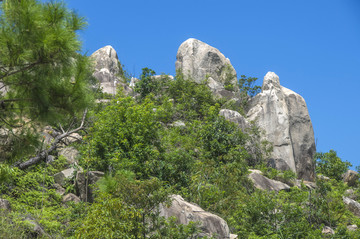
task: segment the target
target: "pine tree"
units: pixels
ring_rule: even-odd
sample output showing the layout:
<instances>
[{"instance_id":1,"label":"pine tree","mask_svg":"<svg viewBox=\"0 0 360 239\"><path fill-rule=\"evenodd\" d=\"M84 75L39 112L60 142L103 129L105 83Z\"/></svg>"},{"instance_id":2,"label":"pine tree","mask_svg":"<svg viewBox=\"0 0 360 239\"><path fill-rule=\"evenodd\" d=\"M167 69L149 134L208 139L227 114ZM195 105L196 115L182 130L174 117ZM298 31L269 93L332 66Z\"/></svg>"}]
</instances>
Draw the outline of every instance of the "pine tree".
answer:
<instances>
[{"instance_id":1,"label":"pine tree","mask_svg":"<svg viewBox=\"0 0 360 239\"><path fill-rule=\"evenodd\" d=\"M33 127L34 123L42 122L55 125L75 115L87 107L92 97L89 83L92 79L91 74L91 65L87 56L81 54L81 42L77 33L85 27L85 21L74 12L67 9L64 3L52 1L48 2L33 0L5 0L0 2L0 141L7 135L6 143L0 144L0 153L9 152L5 158L14 158L14 152L19 151L23 156L27 155L37 147ZM32 150L26 151L28 145ZM8 138L13 138L10 144Z\"/></svg>"},{"instance_id":2,"label":"pine tree","mask_svg":"<svg viewBox=\"0 0 360 239\"><path fill-rule=\"evenodd\" d=\"M88 58L80 54L81 44L78 38L77 31L82 29L85 25L84 19L79 17L76 13L68 10L63 3L57 2L42 3L35 0L6 0L1 3L0 9L1 13L0 18L0 87L2 92L0 96L0 111L1 125L6 125L12 127L19 125L25 116L27 120L54 121L68 114L72 114L80 109L85 107L89 100L88 88L87 84L91 76Z\"/></svg>"}]
</instances>

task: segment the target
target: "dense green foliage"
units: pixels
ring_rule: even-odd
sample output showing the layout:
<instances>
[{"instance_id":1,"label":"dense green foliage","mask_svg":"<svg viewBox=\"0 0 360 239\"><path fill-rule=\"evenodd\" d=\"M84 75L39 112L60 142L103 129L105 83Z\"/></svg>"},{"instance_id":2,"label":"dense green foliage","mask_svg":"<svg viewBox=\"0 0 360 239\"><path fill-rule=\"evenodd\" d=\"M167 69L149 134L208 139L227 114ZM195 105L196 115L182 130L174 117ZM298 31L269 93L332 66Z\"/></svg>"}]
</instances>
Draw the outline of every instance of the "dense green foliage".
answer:
<instances>
[{"instance_id":1,"label":"dense green foliage","mask_svg":"<svg viewBox=\"0 0 360 239\"><path fill-rule=\"evenodd\" d=\"M79 53L81 49L81 43L78 38L77 31L83 29L85 23L83 19L73 12L68 10L63 3L57 2L42 3L35 0L7 0L0 3L0 101L0 127L3 128L2 134L9 135L8 140L4 146L5 150L9 152L4 158L20 158L39 147L35 134L37 130L35 123L43 122L55 124L66 121L88 105L92 98L89 86L91 78L91 65L87 57Z\"/></svg>"},{"instance_id":2,"label":"dense green foliage","mask_svg":"<svg viewBox=\"0 0 360 239\"><path fill-rule=\"evenodd\" d=\"M219 110L226 105L222 100L214 99L209 88L205 85L189 82L180 74L173 80L165 76L153 78L154 72L144 68L143 77L146 81L136 86L138 98L126 97L120 93L107 105L94 112L93 124L83 142L78 147L82 153L79 163L81 167L87 170L101 170L107 175L97 183L93 203L61 203L61 197L54 191L52 175L62 169L66 163L61 156L51 165L41 164L26 171L10 168L5 164L1 164L1 176L4 183L1 188L2 197L11 201L13 212L7 212L6 220L11 220L13 224L0 227L1 235L9 235L10 230L17 230L20 236L26 237L30 234L29 226L24 220L24 215L30 213L44 228L46 232L54 237L91 238L142 238L146 236L153 238L191 238L199 232L198 224L178 225L175 218L165 219L160 217L156 208L161 203L167 204L169 194L180 194L187 200L198 204L205 210L215 213L226 220L232 233L236 234L241 238L323 238L322 229L325 225L335 229L334 238L360 238L357 232L347 231L346 226L352 224L360 225L360 219L354 216L343 204L342 197L349 187L342 182L341 175L350 165L340 160L334 151L317 154L317 172L330 177L330 180L322 179L317 181L317 187L311 189L303 184L297 187L292 187L289 192L266 192L255 189L247 177L249 167L259 168L267 177L294 185L296 178L295 174L289 171L282 172L265 166L266 151L256 139L259 133L255 128L243 133L236 125L219 116ZM65 185L67 192L75 193L72 181L67 181ZM356 188L354 194L360 195L360 191Z\"/></svg>"},{"instance_id":3,"label":"dense green foliage","mask_svg":"<svg viewBox=\"0 0 360 239\"><path fill-rule=\"evenodd\" d=\"M247 100L257 94L260 88L254 85L256 78L241 76L238 86L232 84L234 76L229 70L225 77L225 89L238 93L242 103L235 106L223 99L216 99L206 83L197 84L178 73L174 79L164 75L156 76L153 70L144 67L140 80L135 87L135 97L127 97L121 92L112 98L111 102L94 107L90 113L91 120L81 143L73 144L81 153L77 164L71 165L60 155L51 163L42 162L25 170L12 167L11 162L2 160L0 164L0 198L10 201L11 211L0 210L0 238L176 238L180 239L195 238L200 231L199 224L178 225L175 218L161 218L157 209L159 204L168 205L170 194L177 194L224 219L228 224L231 232L241 238L323 238L322 230L325 225L336 230L332 238L360 238L360 232L347 230L348 225L360 225L360 219L350 212L343 202L343 196L350 187L342 181L342 174L352 165L341 160L333 150L316 154L316 172L330 178L320 177L316 180L316 186L308 182L297 181L294 173L290 171L281 172L266 166L267 153L272 149L267 142L260 142L260 130L253 124L251 128L243 131L235 124L224 119L218 112L223 108L235 109L241 113L246 111ZM41 3L34 0L8 1L1 3L0 60L1 67L0 82L8 87L9 92L0 96L4 104L0 110L0 158L30 157L35 152L47 147L45 140L37 141L36 124L24 125L25 120L54 124L76 114L87 105L91 97L86 94L91 71L87 58L79 54L80 46L76 33L84 24L83 20L59 3ZM68 167L86 171L102 171L106 175L92 186L94 202L64 202L54 181L54 174ZM281 181L293 186L289 191L269 192L256 189L248 178L249 168L259 169L269 178ZM74 177L64 181L64 193L75 193ZM46 231L40 237L33 229L35 221ZM360 197L360 189L353 186L353 196ZM14 124L23 126L14 132Z\"/></svg>"},{"instance_id":4,"label":"dense green foliage","mask_svg":"<svg viewBox=\"0 0 360 239\"><path fill-rule=\"evenodd\" d=\"M358 224L359 220L346 209L342 201L342 196L347 187L338 176L329 181L317 181L318 187L310 190L304 185L292 188L290 192L277 193L254 190L246 176L249 165L260 168L266 176L294 185L295 174L289 171L281 172L264 166L263 161L254 159L253 150L249 150L248 144L252 142L256 130L244 133L236 126L218 115L223 101L215 100L206 85L200 85L184 80L182 75L178 75L174 81L165 77L158 80L148 75L144 83L139 82L137 88L139 99L119 97L97 115L97 120L88 136L83 149L85 157L83 166L93 170L105 170L111 179L122 172L131 172L144 186L150 180L159 180L162 184L162 188L183 196L189 201L195 202L203 208L219 215L227 221L231 230L241 238L322 238L321 230L324 225L337 229L336 234L340 238L352 238L355 234L346 230L346 225L350 223ZM117 189L117 193L106 191L111 195L121 198L125 195L137 195L129 189ZM340 176L349 165L338 159L337 163L346 167L334 166L333 172ZM241 91L247 91L249 95L257 89L249 88L252 80L251 78ZM152 204L143 196L139 196L145 205L134 207L143 209ZM133 205L138 200L130 196L131 200L121 200L126 206ZM149 73L156 74L150 70L145 68L143 76ZM328 158L332 151L322 154ZM115 182L127 182L123 178ZM145 83L152 87L143 87ZM142 89L147 93L142 95ZM257 152L264 152L260 148Z\"/></svg>"},{"instance_id":5,"label":"dense green foliage","mask_svg":"<svg viewBox=\"0 0 360 239\"><path fill-rule=\"evenodd\" d=\"M315 156L316 160L317 158L316 165L316 172L324 175L334 179L339 180L342 178L342 174L346 172L348 168L352 166L349 162L345 161L342 161L337 155L336 151L332 150L328 151L330 152L324 153L317 153Z\"/></svg>"},{"instance_id":6,"label":"dense green foliage","mask_svg":"<svg viewBox=\"0 0 360 239\"><path fill-rule=\"evenodd\" d=\"M4 99L6 112L26 114L27 117L50 120L49 116L55 114L56 119L62 116L67 112L73 112L84 106L87 100L84 96L86 89L86 84L90 71L87 57L83 56L78 53L81 49L81 44L77 36L76 32L84 27L84 21L73 12L68 11L62 3L53 2L41 4L34 0L18 1L9 0L2 2L0 24L1 28L0 47L1 70L0 77L0 82L9 89ZM12 107L5 102L13 102ZM12 110L11 107L16 108L17 110Z\"/></svg>"}]
</instances>

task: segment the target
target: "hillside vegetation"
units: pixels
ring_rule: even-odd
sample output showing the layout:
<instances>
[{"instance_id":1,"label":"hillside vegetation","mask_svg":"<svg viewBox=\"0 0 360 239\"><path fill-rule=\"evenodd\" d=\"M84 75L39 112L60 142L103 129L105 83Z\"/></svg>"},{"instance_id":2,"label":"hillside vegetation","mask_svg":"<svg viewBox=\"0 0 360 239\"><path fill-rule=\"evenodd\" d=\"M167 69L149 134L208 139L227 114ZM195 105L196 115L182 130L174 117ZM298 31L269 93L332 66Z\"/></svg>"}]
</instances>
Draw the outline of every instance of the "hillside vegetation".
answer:
<instances>
[{"instance_id":1,"label":"hillside vegetation","mask_svg":"<svg viewBox=\"0 0 360 239\"><path fill-rule=\"evenodd\" d=\"M178 71L174 78L166 75L156 76L153 70L144 68L138 82L128 91L130 80L123 69L117 73L122 80L115 95L107 94L98 89L92 76L94 66L88 58L77 53L81 49L75 32L81 28L83 21L60 4L31 1L3 1L0 24L5 30L0 33L9 37L0 39L0 58L1 70L0 83L8 87L7 91L1 91L0 132L0 238L207 238L225 238L215 234L204 234L204 225L197 221L182 225L176 217L163 217L160 209L172 205L171 196L179 195L187 201L196 204L203 209L224 219L232 235L238 238L360 238L360 204L356 202L360 197L359 180L355 171L352 180L345 178L351 163L341 160L333 150L316 154L314 159L316 176L315 183L302 180L291 170L279 171L269 166L268 161L273 149L272 143L262 140L263 131L252 121L245 130L218 114L222 108L246 114L249 100L260 92L260 87L255 85L256 78L242 76L238 79L225 81L226 90L237 92L242 100L240 104L216 96L208 85L210 78L206 77L199 83ZM255 186L249 175L256 169L265 177L289 185L283 190L262 190ZM36 39L36 49L23 49L14 59L8 58L8 50L17 49L13 37ZM24 13L39 15L37 21L22 21L24 28L6 32L7 27L12 27L15 16L28 16ZM37 36L28 35L26 27L37 29L55 23L59 24L59 32L40 32ZM22 76L36 86L18 86ZM23 96L37 99L24 103L18 98ZM79 152L71 156L64 153L65 149ZM51 39L41 38L53 34ZM34 66L25 66L34 61ZM36 91L43 99L37 98ZM51 84L43 84L49 80Z\"/></svg>"},{"instance_id":2,"label":"hillside vegetation","mask_svg":"<svg viewBox=\"0 0 360 239\"><path fill-rule=\"evenodd\" d=\"M1 228L2 237L14 238L29 235L24 217L30 215L45 229L44 237L107 238L141 238L145 235L154 238L190 238L192 234L196 234L196 223L186 226L176 224L174 220L166 220L158 216L155 209L161 202L165 202L169 194L180 194L188 201L196 203L205 210L215 213L226 220L232 233L236 234L241 238L321 238L323 225L336 229L336 238L356 238L359 233L347 230L347 225L359 225L360 220L345 208L342 197L349 186L342 181L341 174L345 172L349 164L341 161L334 151L318 155L317 172L332 179L318 178L314 189L310 189L303 184L299 187L291 187L290 191L270 192L254 189L251 182L247 177L249 168L259 168L266 176L289 183L295 182L295 176L291 171L281 172L265 166L266 151L261 144L254 145L256 135L260 133L255 127L249 132L243 132L233 123L226 121L219 113L223 102L214 99L211 92L206 85L193 83L184 80L180 73L174 81L165 76L158 80L153 80L145 68L142 78L135 88L139 94L137 98L123 96L120 92L109 102L93 110L91 119L92 123L82 142L75 146L82 150L77 171L80 167L87 171L101 171L107 174L97 183L93 202L63 203L60 195L55 192L53 175L64 168L66 161L60 156L50 165L43 162L24 171L14 168L7 168L5 161L1 167L9 169L1 187L2 198L8 200L12 208L12 212L3 212ZM76 193L72 180L65 182L66 193ZM354 196L360 192L354 187Z\"/></svg>"}]
</instances>

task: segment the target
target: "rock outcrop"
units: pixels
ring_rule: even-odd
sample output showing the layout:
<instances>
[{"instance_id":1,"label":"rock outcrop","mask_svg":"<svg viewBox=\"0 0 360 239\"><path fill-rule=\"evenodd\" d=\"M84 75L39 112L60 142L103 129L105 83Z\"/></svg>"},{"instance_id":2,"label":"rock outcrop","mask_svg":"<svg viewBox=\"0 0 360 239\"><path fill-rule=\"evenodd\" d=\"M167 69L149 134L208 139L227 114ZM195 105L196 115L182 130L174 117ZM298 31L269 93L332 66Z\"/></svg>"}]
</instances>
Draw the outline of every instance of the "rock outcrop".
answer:
<instances>
[{"instance_id":1,"label":"rock outcrop","mask_svg":"<svg viewBox=\"0 0 360 239\"><path fill-rule=\"evenodd\" d=\"M54 182L60 185L60 186L64 186L65 184L65 180L70 179L75 176L74 175L75 169L73 168L70 168L63 170L60 172L55 174L54 177Z\"/></svg>"},{"instance_id":2,"label":"rock outcrop","mask_svg":"<svg viewBox=\"0 0 360 239\"><path fill-rule=\"evenodd\" d=\"M62 202L65 203L70 202L79 203L81 201L80 198L75 195L71 193L69 193L64 196L63 197Z\"/></svg>"},{"instance_id":3,"label":"rock outcrop","mask_svg":"<svg viewBox=\"0 0 360 239\"><path fill-rule=\"evenodd\" d=\"M279 78L274 72L268 72L264 78L262 88L262 92L255 96L249 103L249 109L247 113L247 117L249 121L255 121L257 124L265 133L262 140L267 140L273 144L273 152L269 161L270 166L282 170L291 170L295 172L299 178L310 181L314 181L315 177L314 168L313 157L316 151L313 129L305 101L300 95L280 85Z\"/></svg>"},{"instance_id":4,"label":"rock outcrop","mask_svg":"<svg viewBox=\"0 0 360 239\"><path fill-rule=\"evenodd\" d=\"M229 59L224 56L219 50L207 44L196 39L190 38L181 44L177 53L175 67L176 65L176 70L180 70L184 74L185 78L189 78L197 83L201 83L207 78L207 83L211 90L219 97L223 97L230 98L234 97L234 91L238 92L236 71L231 64ZM230 86L234 86L232 90Z\"/></svg>"},{"instance_id":5,"label":"rock outcrop","mask_svg":"<svg viewBox=\"0 0 360 239\"><path fill-rule=\"evenodd\" d=\"M187 225L191 221L200 223L201 234L197 235L199 238L206 236L210 237L213 235L217 238L222 239L226 239L230 238L229 228L227 224L223 219L218 216L211 213L205 211L197 205L187 202L179 195L171 195L171 206L167 207L166 205L160 204L159 210L160 216L164 216L166 218L173 217L177 217L177 223Z\"/></svg>"},{"instance_id":6,"label":"rock outcrop","mask_svg":"<svg viewBox=\"0 0 360 239\"><path fill-rule=\"evenodd\" d=\"M47 235L44 230L41 224L34 218L30 215L27 215L24 220L27 224L28 229L30 234L28 238L37 238L41 237L45 235Z\"/></svg>"},{"instance_id":7,"label":"rock outcrop","mask_svg":"<svg viewBox=\"0 0 360 239\"><path fill-rule=\"evenodd\" d=\"M59 152L59 156L63 156L69 164L74 164L78 161L76 160L79 155L79 154L78 150L73 147L64 147L66 148L62 148Z\"/></svg>"},{"instance_id":8,"label":"rock outcrop","mask_svg":"<svg viewBox=\"0 0 360 239\"><path fill-rule=\"evenodd\" d=\"M58 193L60 195L64 195L66 191L60 184L56 183L54 183L52 187L55 189L56 193Z\"/></svg>"},{"instance_id":9,"label":"rock outcrop","mask_svg":"<svg viewBox=\"0 0 360 239\"><path fill-rule=\"evenodd\" d=\"M251 170L251 172L248 176L248 177L253 183L255 187L261 190L268 191L274 191L278 192L282 190L290 190L290 186L286 184L279 181L273 180L263 176L259 170Z\"/></svg>"},{"instance_id":10,"label":"rock outcrop","mask_svg":"<svg viewBox=\"0 0 360 239\"><path fill-rule=\"evenodd\" d=\"M344 197L343 195L343 201L344 203L347 207L355 216L360 217L360 203L354 200L347 197Z\"/></svg>"},{"instance_id":11,"label":"rock outcrop","mask_svg":"<svg viewBox=\"0 0 360 239\"><path fill-rule=\"evenodd\" d=\"M349 231L356 231L358 229L357 225L353 224L355 225L348 225L347 228Z\"/></svg>"},{"instance_id":12,"label":"rock outcrop","mask_svg":"<svg viewBox=\"0 0 360 239\"><path fill-rule=\"evenodd\" d=\"M349 170L343 174L342 177L344 182L348 184L348 186L354 186L358 183L359 179L359 175L358 172L351 170Z\"/></svg>"},{"instance_id":13,"label":"rock outcrop","mask_svg":"<svg viewBox=\"0 0 360 239\"><path fill-rule=\"evenodd\" d=\"M356 201L359 199L359 196L357 195L355 190L351 188L346 190L345 191L343 195L344 195L344 196Z\"/></svg>"},{"instance_id":14,"label":"rock outcrop","mask_svg":"<svg viewBox=\"0 0 360 239\"><path fill-rule=\"evenodd\" d=\"M225 119L236 124L244 131L245 129L250 127L250 125L246 118L242 116L239 112L227 109L222 109L221 111L220 109L219 115L223 116Z\"/></svg>"},{"instance_id":15,"label":"rock outcrop","mask_svg":"<svg viewBox=\"0 0 360 239\"><path fill-rule=\"evenodd\" d=\"M123 81L121 77L122 72L122 68L121 64L118 59L118 56L116 52L113 47L108 45L94 52L90 57L94 60L95 66L95 71L93 75L99 82L103 92L110 94L116 94L118 86L122 88L126 94L132 92L131 88L126 85Z\"/></svg>"},{"instance_id":16,"label":"rock outcrop","mask_svg":"<svg viewBox=\"0 0 360 239\"><path fill-rule=\"evenodd\" d=\"M273 152L268 162L270 166L280 170L292 170L297 174L298 178L310 181L315 181L315 176L313 158L316 151L313 129L305 101L300 95L280 85L279 78L275 73L270 72L265 76L262 88L262 92L250 100L246 118L242 117L238 112L227 110L223 110L220 114L230 121L237 123L243 130L246 128L247 122L256 121L258 125L265 133L261 140L265 140L273 144ZM177 52L176 69L181 71L185 77L198 83L202 83L206 78L207 84L216 96L230 99L235 102L239 99L238 89L229 90L229 86L233 86L237 85L236 71L232 66L229 59L224 56L219 50L207 44L196 39L190 38L181 44Z\"/></svg>"}]
</instances>

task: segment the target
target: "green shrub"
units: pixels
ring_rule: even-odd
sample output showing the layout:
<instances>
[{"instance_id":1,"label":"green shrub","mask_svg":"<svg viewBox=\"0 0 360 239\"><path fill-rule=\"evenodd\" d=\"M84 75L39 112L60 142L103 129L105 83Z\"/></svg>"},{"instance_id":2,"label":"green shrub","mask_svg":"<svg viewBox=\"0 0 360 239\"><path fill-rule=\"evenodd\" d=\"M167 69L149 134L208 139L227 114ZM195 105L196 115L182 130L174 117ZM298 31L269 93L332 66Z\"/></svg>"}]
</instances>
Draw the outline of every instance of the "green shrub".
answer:
<instances>
[{"instance_id":1,"label":"green shrub","mask_svg":"<svg viewBox=\"0 0 360 239\"><path fill-rule=\"evenodd\" d=\"M138 105L131 97L125 98L118 97L107 107L97 115L97 120L92 128L90 133L85 142L86 142L83 152L86 157L80 162L84 167L103 171L116 170L122 168L131 170L145 177L149 176L148 165L154 160L158 158L159 152L159 143L158 130L160 125L156 118L156 114L153 109L155 108L154 104L147 100Z\"/></svg>"},{"instance_id":2,"label":"green shrub","mask_svg":"<svg viewBox=\"0 0 360 239\"><path fill-rule=\"evenodd\" d=\"M336 151L332 150L328 151L330 152L324 153L318 153L315 155L316 161L316 173L319 173L329 177L333 179L340 180L342 179L342 174L346 172L348 168L352 166L350 162L344 161L341 160L337 155Z\"/></svg>"}]
</instances>

